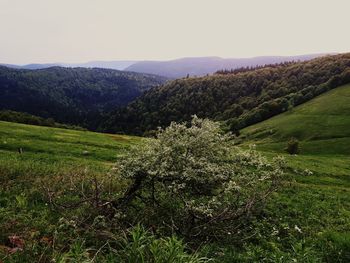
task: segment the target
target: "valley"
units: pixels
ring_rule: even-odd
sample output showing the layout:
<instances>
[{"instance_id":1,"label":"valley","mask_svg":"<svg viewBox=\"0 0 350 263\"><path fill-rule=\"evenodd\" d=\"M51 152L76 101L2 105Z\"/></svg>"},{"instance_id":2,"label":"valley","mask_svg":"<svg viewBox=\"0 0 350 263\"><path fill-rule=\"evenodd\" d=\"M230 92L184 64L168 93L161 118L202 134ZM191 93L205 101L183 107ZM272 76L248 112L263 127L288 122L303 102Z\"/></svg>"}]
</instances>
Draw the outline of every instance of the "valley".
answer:
<instances>
[{"instance_id":1,"label":"valley","mask_svg":"<svg viewBox=\"0 0 350 263\"><path fill-rule=\"evenodd\" d=\"M15 69L0 66L0 109L22 112L65 124L80 126L92 130L96 130L103 116L118 107L124 106L150 88L163 84L168 79L153 75L119 71L115 70L94 68L95 69L53 67L35 70Z\"/></svg>"}]
</instances>

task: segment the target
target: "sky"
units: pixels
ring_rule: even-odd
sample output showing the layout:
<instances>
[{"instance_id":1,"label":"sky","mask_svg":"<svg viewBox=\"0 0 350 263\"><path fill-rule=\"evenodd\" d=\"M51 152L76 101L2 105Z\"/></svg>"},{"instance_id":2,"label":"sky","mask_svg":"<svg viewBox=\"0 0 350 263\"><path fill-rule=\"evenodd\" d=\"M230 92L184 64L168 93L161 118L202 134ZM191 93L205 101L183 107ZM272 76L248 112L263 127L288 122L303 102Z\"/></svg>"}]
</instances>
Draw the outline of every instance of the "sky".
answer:
<instances>
[{"instance_id":1,"label":"sky","mask_svg":"<svg viewBox=\"0 0 350 263\"><path fill-rule=\"evenodd\" d=\"M183 57L216 56L232 58L271 55L297 55L315 53L350 52L349 16L350 0L0 0L0 62L16 64L59 62L78 63L95 60L165 60Z\"/></svg>"}]
</instances>

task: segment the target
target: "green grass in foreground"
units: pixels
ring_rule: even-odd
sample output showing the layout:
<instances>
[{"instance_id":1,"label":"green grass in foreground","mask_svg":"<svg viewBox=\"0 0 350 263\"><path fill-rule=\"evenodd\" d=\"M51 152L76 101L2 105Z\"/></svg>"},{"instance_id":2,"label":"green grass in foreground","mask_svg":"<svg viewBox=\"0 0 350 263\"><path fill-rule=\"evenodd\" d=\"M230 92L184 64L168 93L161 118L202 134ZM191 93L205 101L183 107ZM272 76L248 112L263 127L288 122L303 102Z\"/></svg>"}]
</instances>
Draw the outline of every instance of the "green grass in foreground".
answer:
<instances>
[{"instance_id":1,"label":"green grass in foreground","mask_svg":"<svg viewBox=\"0 0 350 263\"><path fill-rule=\"evenodd\" d=\"M68 179L80 176L98 176L108 173L120 155L123 155L130 146L136 143L140 143L140 138L128 136L95 133L87 131L80 131L36 126L5 122L0 121L0 245L0 261L4 252L1 246L8 245L8 235L19 235L25 239L27 249L33 253L29 256L24 258L13 254L14 261L10 261L11 257L7 256L5 262L34 262L39 259L34 254L41 250L36 245L41 237L52 237L58 226L58 222L61 215L55 211L42 199L43 193L42 185L40 180L45 180L49 184L61 184L59 180L62 176ZM17 151L22 148L22 155Z\"/></svg>"},{"instance_id":2,"label":"green grass in foreground","mask_svg":"<svg viewBox=\"0 0 350 263\"><path fill-rule=\"evenodd\" d=\"M293 257L298 262L350 262L350 102L350 84L326 93L285 113L281 114L261 123L248 127L242 131L243 142L242 146L245 147L250 144L255 144L258 150L269 157L281 154L286 158L290 177L289 183L272 199L267 208L267 225L258 228L256 236L260 234L259 229L267 229L271 226L270 233L264 231L264 237L257 239L259 245L247 243L248 248L250 245L254 260L276 262L291 262ZM287 142L293 136L300 140L301 154L292 156L284 152ZM264 224L261 220L257 225Z\"/></svg>"},{"instance_id":3,"label":"green grass in foreground","mask_svg":"<svg viewBox=\"0 0 350 263\"><path fill-rule=\"evenodd\" d=\"M209 244L202 249L201 253L215 258L215 262L350 262L350 103L350 85L334 90L288 112L246 129L241 133L246 140L242 147L252 143L257 144L257 149L269 158L278 154L285 156L288 164L288 177L283 188L273 196L264 210L264 214L253 223L250 235L239 244L223 244L219 242ZM35 198L38 194L33 179L61 173L67 176L75 176L76 167L87 167L91 173L103 174L107 172L120 155L124 154L130 145L140 142L140 138L33 126L0 122L0 182L3 186L0 196L0 245L5 243L8 235L13 234L39 239L44 236L51 236L60 217L40 199ZM293 135L301 141L302 153L296 156L286 155L283 150L287 141ZM31 256L21 258L14 255L11 262L26 262L43 254L34 246ZM23 154L16 153L19 147L23 148Z\"/></svg>"}]
</instances>

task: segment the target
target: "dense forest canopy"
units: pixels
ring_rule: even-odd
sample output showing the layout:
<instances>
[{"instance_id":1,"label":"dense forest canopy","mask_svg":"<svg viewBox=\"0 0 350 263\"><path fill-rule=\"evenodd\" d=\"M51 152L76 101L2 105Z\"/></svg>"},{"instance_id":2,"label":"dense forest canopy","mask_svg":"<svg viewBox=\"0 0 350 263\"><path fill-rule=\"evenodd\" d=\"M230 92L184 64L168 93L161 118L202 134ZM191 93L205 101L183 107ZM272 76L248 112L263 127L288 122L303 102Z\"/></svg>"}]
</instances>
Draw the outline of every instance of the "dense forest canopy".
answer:
<instances>
[{"instance_id":1,"label":"dense forest canopy","mask_svg":"<svg viewBox=\"0 0 350 263\"><path fill-rule=\"evenodd\" d=\"M103 127L108 132L121 132L139 134L161 127L165 127L173 121L188 121L195 114L202 118L209 118L220 121L224 121L231 130L235 132L244 127L258 122L285 111L291 107L295 106L307 101L324 92L341 85L350 82L350 53L319 58L304 62L287 63L279 65L237 70L231 72L223 71L213 75L199 78L188 78L178 79L156 88L151 89L126 107L118 109L104 122Z\"/></svg>"},{"instance_id":2,"label":"dense forest canopy","mask_svg":"<svg viewBox=\"0 0 350 263\"><path fill-rule=\"evenodd\" d=\"M139 96L145 91L151 88L159 85L165 82L165 78L153 75L112 70L95 68L91 69L79 68L69 68L55 67L37 70L28 70L12 69L5 67L0 67L0 110L9 110L28 113L45 118L52 118L58 122L83 126L91 129L95 129L102 115L118 106L125 105Z\"/></svg>"}]
</instances>

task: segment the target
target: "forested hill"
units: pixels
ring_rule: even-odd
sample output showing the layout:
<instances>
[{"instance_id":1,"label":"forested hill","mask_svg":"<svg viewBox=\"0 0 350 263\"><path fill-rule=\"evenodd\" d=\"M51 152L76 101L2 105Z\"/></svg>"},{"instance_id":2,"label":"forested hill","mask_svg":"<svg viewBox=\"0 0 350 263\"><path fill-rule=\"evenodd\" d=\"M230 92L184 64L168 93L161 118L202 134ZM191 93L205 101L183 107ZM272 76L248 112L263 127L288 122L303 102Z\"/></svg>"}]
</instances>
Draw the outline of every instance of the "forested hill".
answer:
<instances>
[{"instance_id":1,"label":"forested hill","mask_svg":"<svg viewBox=\"0 0 350 263\"><path fill-rule=\"evenodd\" d=\"M81 68L71 68L53 67L45 69L33 70L13 69L6 67L0 67L0 110L11 110L20 112L24 112L45 118L52 118L58 122L79 125L93 129L95 128L100 120L102 115L118 106L125 105L139 96L145 91L153 87L163 84L166 80L165 78L153 75L96 68L91 69Z\"/></svg>"},{"instance_id":2,"label":"forested hill","mask_svg":"<svg viewBox=\"0 0 350 263\"><path fill-rule=\"evenodd\" d=\"M249 125L259 122L309 100L322 93L331 89L350 82L350 53L319 58L306 62L287 63L255 69L248 69L238 70L231 73L217 74L210 76L198 78L188 78L175 80L157 88L151 89L126 107L115 111L103 125L106 130L112 132L121 132L141 134L146 131L155 129L159 126L166 126L172 121L186 121L190 119L192 114L196 114L200 117L205 117L226 122L233 132Z\"/></svg>"}]
</instances>

